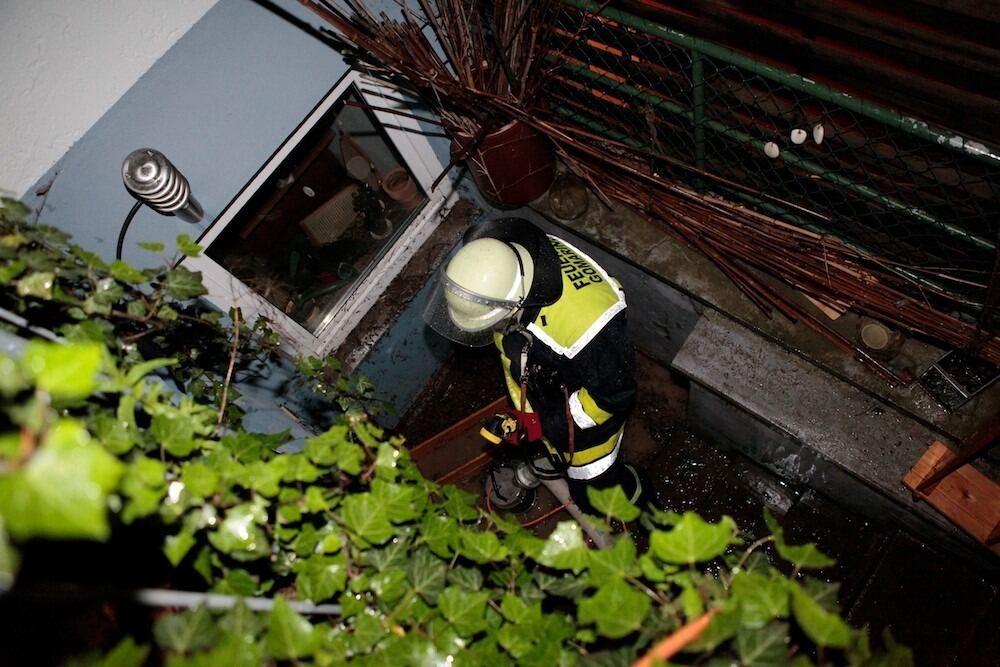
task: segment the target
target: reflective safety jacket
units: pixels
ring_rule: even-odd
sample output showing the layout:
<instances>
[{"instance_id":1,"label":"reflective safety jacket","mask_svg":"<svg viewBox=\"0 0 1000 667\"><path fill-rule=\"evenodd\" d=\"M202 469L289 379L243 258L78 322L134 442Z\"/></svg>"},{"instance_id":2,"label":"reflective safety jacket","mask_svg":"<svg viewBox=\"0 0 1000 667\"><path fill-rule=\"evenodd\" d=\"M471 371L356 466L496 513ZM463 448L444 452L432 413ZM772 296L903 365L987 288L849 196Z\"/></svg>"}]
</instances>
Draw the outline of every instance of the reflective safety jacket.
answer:
<instances>
[{"instance_id":1,"label":"reflective safety jacket","mask_svg":"<svg viewBox=\"0 0 1000 667\"><path fill-rule=\"evenodd\" d=\"M555 302L543 307L525 309L520 319L523 329L496 335L495 342L501 354L508 390L515 407L521 409L522 367L527 366L525 410L539 413L546 446L569 463L567 474L571 479L590 480L608 470L618 457L626 418L635 401L634 354L626 336L625 300L622 288L604 269L578 249L563 240L547 236L558 256L562 283L562 294ZM570 427L573 431L573 452L570 456Z\"/></svg>"}]
</instances>

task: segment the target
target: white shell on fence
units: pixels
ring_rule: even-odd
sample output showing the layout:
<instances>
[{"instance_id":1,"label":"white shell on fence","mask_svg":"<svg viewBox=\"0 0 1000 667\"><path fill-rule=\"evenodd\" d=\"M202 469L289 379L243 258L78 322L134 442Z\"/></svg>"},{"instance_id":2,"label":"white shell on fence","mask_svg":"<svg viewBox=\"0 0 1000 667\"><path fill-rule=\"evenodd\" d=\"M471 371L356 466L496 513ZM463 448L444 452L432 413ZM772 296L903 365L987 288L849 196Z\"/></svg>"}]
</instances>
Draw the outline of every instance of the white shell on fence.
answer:
<instances>
[{"instance_id":1,"label":"white shell on fence","mask_svg":"<svg viewBox=\"0 0 1000 667\"><path fill-rule=\"evenodd\" d=\"M822 144L825 134L824 126L820 122L813 127L813 138L816 144Z\"/></svg>"},{"instance_id":2,"label":"white shell on fence","mask_svg":"<svg viewBox=\"0 0 1000 667\"><path fill-rule=\"evenodd\" d=\"M772 158L776 158L780 155L780 150L778 146L775 142L767 142L764 146L764 152L768 157Z\"/></svg>"},{"instance_id":3,"label":"white shell on fence","mask_svg":"<svg viewBox=\"0 0 1000 667\"><path fill-rule=\"evenodd\" d=\"M800 128L796 128L791 130L790 137L792 143L798 145L803 143L806 139L808 135L806 131Z\"/></svg>"}]
</instances>

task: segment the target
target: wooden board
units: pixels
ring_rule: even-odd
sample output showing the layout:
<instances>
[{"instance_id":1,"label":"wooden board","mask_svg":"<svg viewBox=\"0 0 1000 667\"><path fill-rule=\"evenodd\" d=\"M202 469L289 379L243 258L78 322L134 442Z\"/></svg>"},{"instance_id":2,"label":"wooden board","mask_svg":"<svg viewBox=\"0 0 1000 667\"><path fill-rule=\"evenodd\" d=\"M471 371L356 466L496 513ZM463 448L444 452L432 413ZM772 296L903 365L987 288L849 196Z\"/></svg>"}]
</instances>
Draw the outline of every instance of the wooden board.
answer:
<instances>
[{"instance_id":1,"label":"wooden board","mask_svg":"<svg viewBox=\"0 0 1000 667\"><path fill-rule=\"evenodd\" d=\"M934 442L904 477L903 483L959 527L984 544L1000 525L1000 486L995 483L970 465L964 465L944 478L926 493L917 493L917 487L938 467L954 456L953 452L941 442ZM988 546L995 554L1000 555L1000 542Z\"/></svg>"},{"instance_id":2,"label":"wooden board","mask_svg":"<svg viewBox=\"0 0 1000 667\"><path fill-rule=\"evenodd\" d=\"M487 442L479 433L484 422L495 413L506 411L508 407L507 398L500 398L481 409L465 417L410 449L411 456L424 476L441 484L460 483L478 475L485 467L491 463L499 451L498 447Z\"/></svg>"}]
</instances>

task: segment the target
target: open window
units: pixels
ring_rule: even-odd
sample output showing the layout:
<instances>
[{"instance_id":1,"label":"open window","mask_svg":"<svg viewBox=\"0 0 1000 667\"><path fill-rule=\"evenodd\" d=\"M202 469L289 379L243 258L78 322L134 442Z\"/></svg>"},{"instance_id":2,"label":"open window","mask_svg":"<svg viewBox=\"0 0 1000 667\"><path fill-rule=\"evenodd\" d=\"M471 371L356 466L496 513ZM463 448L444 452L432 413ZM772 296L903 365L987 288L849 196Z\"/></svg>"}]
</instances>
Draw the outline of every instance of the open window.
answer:
<instances>
[{"instance_id":1,"label":"open window","mask_svg":"<svg viewBox=\"0 0 1000 667\"><path fill-rule=\"evenodd\" d=\"M186 259L186 266L203 271L210 299L222 308L239 306L247 318L267 316L291 350L321 355L338 345L401 266L430 231L446 193L430 191L430 185L443 167L436 158L425 132L411 118L375 109L401 105L397 94L352 72L332 89L198 241L206 251L202 257Z\"/></svg>"}]
</instances>

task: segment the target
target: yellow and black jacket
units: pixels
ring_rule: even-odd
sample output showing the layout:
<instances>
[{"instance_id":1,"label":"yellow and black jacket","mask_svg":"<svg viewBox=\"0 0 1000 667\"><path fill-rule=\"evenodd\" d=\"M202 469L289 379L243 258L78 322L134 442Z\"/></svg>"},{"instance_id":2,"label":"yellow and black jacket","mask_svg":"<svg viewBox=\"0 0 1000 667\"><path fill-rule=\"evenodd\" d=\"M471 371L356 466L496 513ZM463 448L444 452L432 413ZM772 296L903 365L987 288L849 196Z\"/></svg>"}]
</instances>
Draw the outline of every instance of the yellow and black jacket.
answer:
<instances>
[{"instance_id":1,"label":"yellow and black jacket","mask_svg":"<svg viewBox=\"0 0 1000 667\"><path fill-rule=\"evenodd\" d=\"M541 237L536 247L543 256L551 257L548 246L555 252L556 266L548 266L545 257L535 262L535 277L527 305L522 311L519 326L495 338L504 368L509 392L516 408L521 409L521 385L524 378L527 389L525 410L537 412L541 421L545 444L569 463L567 474L572 480L590 480L608 470L619 456L624 422L635 401L634 358L626 333L625 300L622 288L602 267L566 241L542 233L534 228ZM544 305L531 305L535 284L550 297L558 292L556 299ZM574 454L569 456L570 426L573 430ZM523 374L522 363L526 363L527 375Z\"/></svg>"}]
</instances>

